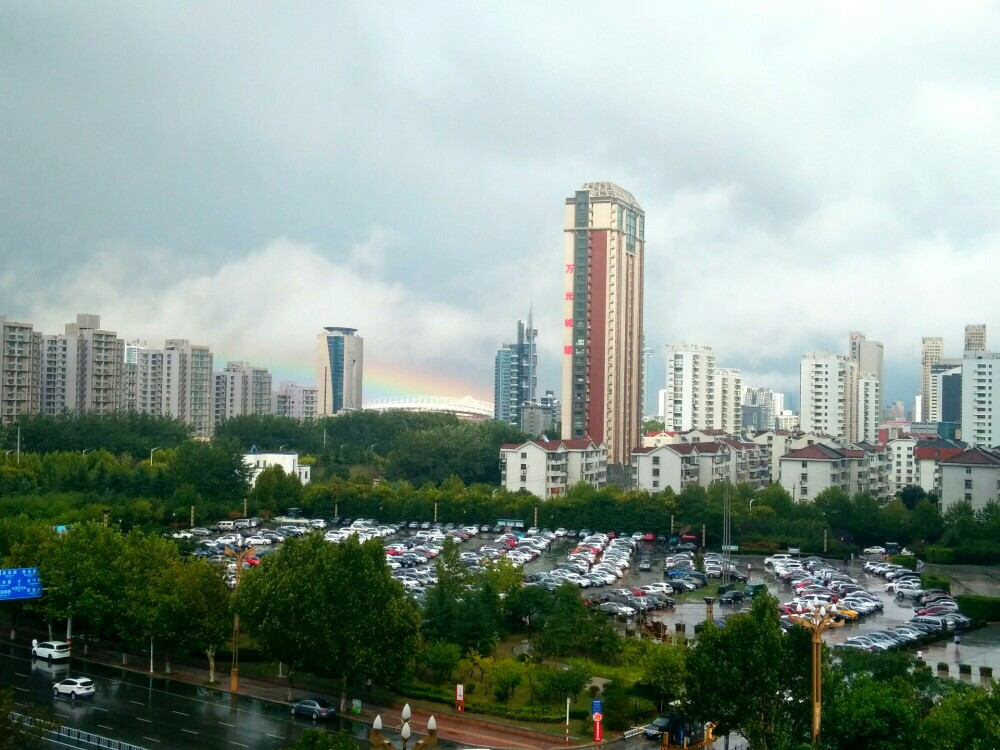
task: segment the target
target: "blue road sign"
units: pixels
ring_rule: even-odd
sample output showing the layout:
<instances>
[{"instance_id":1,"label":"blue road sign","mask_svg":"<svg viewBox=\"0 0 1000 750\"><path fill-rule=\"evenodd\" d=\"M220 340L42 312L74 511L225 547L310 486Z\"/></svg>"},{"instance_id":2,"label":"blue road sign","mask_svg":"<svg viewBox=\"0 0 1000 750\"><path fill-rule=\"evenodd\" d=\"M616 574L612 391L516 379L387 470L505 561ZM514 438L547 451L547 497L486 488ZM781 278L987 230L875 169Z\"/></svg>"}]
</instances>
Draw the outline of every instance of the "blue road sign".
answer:
<instances>
[{"instance_id":1,"label":"blue road sign","mask_svg":"<svg viewBox=\"0 0 1000 750\"><path fill-rule=\"evenodd\" d=\"M17 569L0 569L0 601L25 599L42 597L42 585L38 568L19 568Z\"/></svg>"},{"instance_id":2,"label":"blue road sign","mask_svg":"<svg viewBox=\"0 0 1000 750\"><path fill-rule=\"evenodd\" d=\"M592 701L592 714L603 714L602 707L602 701L599 699L597 699Z\"/></svg>"}]
</instances>

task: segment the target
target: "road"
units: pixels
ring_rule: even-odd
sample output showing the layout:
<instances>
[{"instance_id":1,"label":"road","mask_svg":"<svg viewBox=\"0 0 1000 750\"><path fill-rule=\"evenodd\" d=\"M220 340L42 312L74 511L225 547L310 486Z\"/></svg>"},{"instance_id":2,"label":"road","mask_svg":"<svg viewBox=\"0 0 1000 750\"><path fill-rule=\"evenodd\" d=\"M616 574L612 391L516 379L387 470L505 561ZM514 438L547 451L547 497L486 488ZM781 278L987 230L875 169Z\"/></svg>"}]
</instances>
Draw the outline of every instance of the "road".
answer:
<instances>
[{"instance_id":1,"label":"road","mask_svg":"<svg viewBox=\"0 0 1000 750\"><path fill-rule=\"evenodd\" d=\"M286 705L230 694L224 691L145 676L89 662L48 665L44 662L31 660L24 649L5 645L0 648L0 684L13 686L16 703L22 706L30 703L50 708L58 723L148 748L165 748L270 750L291 745L306 728L317 728L328 731L346 730L361 743L367 738L368 725L341 717L317 724L308 719L292 718ZM73 701L52 697L52 683L69 675L90 677L95 681L97 693L92 699ZM452 743L438 742L443 749L455 748Z\"/></svg>"}]
</instances>

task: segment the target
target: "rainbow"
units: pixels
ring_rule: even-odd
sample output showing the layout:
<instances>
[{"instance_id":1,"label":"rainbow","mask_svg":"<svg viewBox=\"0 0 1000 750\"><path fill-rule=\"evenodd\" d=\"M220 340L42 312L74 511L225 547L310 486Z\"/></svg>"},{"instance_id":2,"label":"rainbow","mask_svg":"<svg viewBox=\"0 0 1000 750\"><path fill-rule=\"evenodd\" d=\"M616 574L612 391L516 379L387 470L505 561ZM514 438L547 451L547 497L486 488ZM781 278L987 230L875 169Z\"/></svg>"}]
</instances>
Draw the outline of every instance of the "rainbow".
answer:
<instances>
[{"instance_id":1,"label":"rainbow","mask_svg":"<svg viewBox=\"0 0 1000 750\"><path fill-rule=\"evenodd\" d=\"M445 396L455 398L470 396L492 403L493 391L482 383L477 383L459 378L421 370L412 366L404 366L383 361L365 362L364 379L364 401L411 396Z\"/></svg>"}]
</instances>

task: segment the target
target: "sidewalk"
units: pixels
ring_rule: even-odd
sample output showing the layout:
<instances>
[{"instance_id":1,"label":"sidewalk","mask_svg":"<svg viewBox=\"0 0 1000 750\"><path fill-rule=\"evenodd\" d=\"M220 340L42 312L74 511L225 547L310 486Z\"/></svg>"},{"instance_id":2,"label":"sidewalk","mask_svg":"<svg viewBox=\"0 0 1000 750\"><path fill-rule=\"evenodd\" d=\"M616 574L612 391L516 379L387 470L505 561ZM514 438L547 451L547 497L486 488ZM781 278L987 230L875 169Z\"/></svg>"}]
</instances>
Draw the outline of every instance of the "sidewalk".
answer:
<instances>
[{"instance_id":1,"label":"sidewalk","mask_svg":"<svg viewBox=\"0 0 1000 750\"><path fill-rule=\"evenodd\" d=\"M523 748L527 750L546 750L557 747L565 747L562 737L529 728L506 724L491 718L458 714L453 707L444 705L428 707L425 703L417 707L412 703L410 725L415 734L426 734L427 721L432 714L436 718L438 738L464 746L480 748ZM87 657L83 656L83 646L77 640L72 647L73 657L79 660L117 668L144 675L148 674L148 652L129 653L129 664L122 666L120 653L103 646L89 645ZM287 705L288 683L276 677L272 680L255 677L245 677L240 674L237 694ZM207 686L209 669L172 660L170 675L158 670L154 676L201 687ZM379 706L363 702L361 714L344 716L371 725L376 715L381 715L385 727L398 729L401 725L402 705ZM230 681L229 664L216 662L216 684L211 687L228 694ZM307 693L324 697L339 707L340 695L332 695L309 688L308 683L296 683L295 694ZM29 644L32 638L47 639L47 633L19 629L17 640L12 645ZM155 665L159 669L163 668L160 663Z\"/></svg>"}]
</instances>

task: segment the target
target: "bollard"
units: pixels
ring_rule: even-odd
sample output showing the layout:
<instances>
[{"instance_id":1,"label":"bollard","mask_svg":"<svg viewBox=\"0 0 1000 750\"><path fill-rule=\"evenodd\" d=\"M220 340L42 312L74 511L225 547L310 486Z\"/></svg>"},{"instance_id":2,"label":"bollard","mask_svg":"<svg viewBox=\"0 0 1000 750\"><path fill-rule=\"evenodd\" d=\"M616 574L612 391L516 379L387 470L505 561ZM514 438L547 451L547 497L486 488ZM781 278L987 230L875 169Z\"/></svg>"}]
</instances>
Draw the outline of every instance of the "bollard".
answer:
<instances>
[{"instance_id":1,"label":"bollard","mask_svg":"<svg viewBox=\"0 0 1000 750\"><path fill-rule=\"evenodd\" d=\"M979 666L979 674L984 677L992 677L993 673L993 668L989 666Z\"/></svg>"},{"instance_id":2,"label":"bollard","mask_svg":"<svg viewBox=\"0 0 1000 750\"><path fill-rule=\"evenodd\" d=\"M959 674L966 674L971 675L972 671L971 665L967 664L959 664Z\"/></svg>"},{"instance_id":3,"label":"bollard","mask_svg":"<svg viewBox=\"0 0 1000 750\"><path fill-rule=\"evenodd\" d=\"M949 664L945 662L938 662L937 667L938 672L949 672Z\"/></svg>"}]
</instances>

